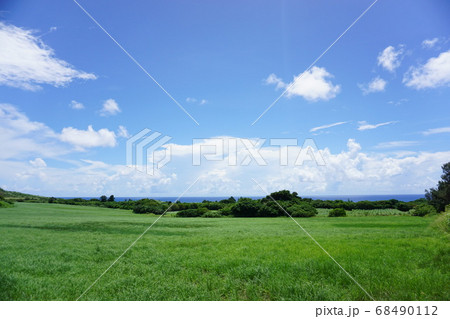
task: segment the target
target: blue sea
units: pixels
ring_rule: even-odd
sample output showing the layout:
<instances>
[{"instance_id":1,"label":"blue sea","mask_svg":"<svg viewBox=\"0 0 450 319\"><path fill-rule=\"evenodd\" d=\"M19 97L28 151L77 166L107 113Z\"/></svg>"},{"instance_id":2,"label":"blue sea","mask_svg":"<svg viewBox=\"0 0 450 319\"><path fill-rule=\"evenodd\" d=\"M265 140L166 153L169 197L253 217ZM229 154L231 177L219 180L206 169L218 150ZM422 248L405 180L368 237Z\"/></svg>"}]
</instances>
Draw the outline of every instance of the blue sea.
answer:
<instances>
[{"instance_id":1,"label":"blue sea","mask_svg":"<svg viewBox=\"0 0 450 319\"><path fill-rule=\"evenodd\" d=\"M373 201L395 199L406 202L413 201L417 199L424 198L424 194L399 194L395 195L334 195L312 196L302 196L300 197L307 198L326 200L342 200L346 201L348 200L356 202L366 200ZM220 196L218 197L183 197L179 199L182 202L186 202L190 203L195 202L201 202L204 200L213 201L217 201L231 197L229 196ZM137 200L145 198L150 198L163 201L170 201L172 202L177 200L177 197L150 197L115 197L115 201L124 201L129 199L133 200ZM92 198L100 198L98 197L81 197L84 199L88 200ZM248 196L253 199L259 199L263 197L259 196L261 197ZM72 197L61 197L67 199L74 198ZM233 196L237 199L242 196Z\"/></svg>"}]
</instances>

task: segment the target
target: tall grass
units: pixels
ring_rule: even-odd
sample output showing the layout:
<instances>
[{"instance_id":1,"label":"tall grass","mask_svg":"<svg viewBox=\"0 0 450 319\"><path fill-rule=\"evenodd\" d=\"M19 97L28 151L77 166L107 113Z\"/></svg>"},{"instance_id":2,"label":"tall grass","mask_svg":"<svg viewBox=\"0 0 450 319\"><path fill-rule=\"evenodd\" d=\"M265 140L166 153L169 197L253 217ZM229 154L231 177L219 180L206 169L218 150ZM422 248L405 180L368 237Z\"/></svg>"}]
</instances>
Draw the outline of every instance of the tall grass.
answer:
<instances>
[{"instance_id":1,"label":"tall grass","mask_svg":"<svg viewBox=\"0 0 450 319\"><path fill-rule=\"evenodd\" d=\"M84 296L83 300L368 300L367 296L305 234L290 218L182 218L162 217L132 249ZM74 300L155 220L157 216L133 214L129 211L102 208L43 204L17 203L15 207L0 209L0 300ZM441 231L430 226L437 217L424 218L407 216L381 216L326 218L322 216L297 220L356 280L378 300L449 300L449 285L450 250L448 241Z\"/></svg>"}]
</instances>

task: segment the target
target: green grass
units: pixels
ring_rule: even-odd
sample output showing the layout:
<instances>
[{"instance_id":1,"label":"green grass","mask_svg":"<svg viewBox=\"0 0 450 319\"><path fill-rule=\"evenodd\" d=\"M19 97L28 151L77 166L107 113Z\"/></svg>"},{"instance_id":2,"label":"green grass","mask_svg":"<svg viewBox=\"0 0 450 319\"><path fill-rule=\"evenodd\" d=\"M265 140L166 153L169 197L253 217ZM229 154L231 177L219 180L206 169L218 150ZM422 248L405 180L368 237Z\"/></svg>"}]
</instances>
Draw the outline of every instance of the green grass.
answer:
<instances>
[{"instance_id":1,"label":"green grass","mask_svg":"<svg viewBox=\"0 0 450 319\"><path fill-rule=\"evenodd\" d=\"M165 216L116 264L98 282L81 300L368 300L367 296L317 247L290 218L176 218ZM158 217L133 214L129 211L90 207L69 206L52 204L16 203L14 208L0 208L0 300L75 300L149 225ZM318 217L297 220L356 280L378 300L448 300L450 296L449 287L450 248L447 234L431 226L437 217L379 216L328 218L322 212Z\"/></svg>"}]
</instances>

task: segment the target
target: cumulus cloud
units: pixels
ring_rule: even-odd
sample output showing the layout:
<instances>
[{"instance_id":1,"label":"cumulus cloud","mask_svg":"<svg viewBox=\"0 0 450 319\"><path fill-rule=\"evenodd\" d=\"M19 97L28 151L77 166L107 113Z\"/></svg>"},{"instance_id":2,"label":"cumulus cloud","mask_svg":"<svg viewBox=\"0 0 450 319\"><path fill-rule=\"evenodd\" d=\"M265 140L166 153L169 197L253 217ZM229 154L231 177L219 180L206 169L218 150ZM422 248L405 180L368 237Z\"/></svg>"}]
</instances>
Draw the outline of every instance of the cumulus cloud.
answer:
<instances>
[{"instance_id":1,"label":"cumulus cloud","mask_svg":"<svg viewBox=\"0 0 450 319\"><path fill-rule=\"evenodd\" d=\"M169 188L173 187L173 182L177 179L175 174L166 175L160 172L153 176L145 174L123 165L114 165L99 161L85 160L72 161L75 165L69 168L52 167L48 165L44 166L36 167L27 162L11 161L4 161L0 160L0 164L3 169L0 172L0 179L6 189L12 189L25 192L51 196L99 196L103 194L111 194L127 196L148 196L148 194L163 193L167 192Z\"/></svg>"},{"instance_id":2,"label":"cumulus cloud","mask_svg":"<svg viewBox=\"0 0 450 319\"><path fill-rule=\"evenodd\" d=\"M276 89L285 88L286 86L286 84L278 77L273 73L272 73L264 80L265 84L272 85L273 83L276 87Z\"/></svg>"},{"instance_id":3,"label":"cumulus cloud","mask_svg":"<svg viewBox=\"0 0 450 319\"><path fill-rule=\"evenodd\" d=\"M378 58L378 65L380 65L387 70L391 72L392 72L401 65L401 58L404 51L402 45L401 45L396 49L395 47L391 46L386 47L383 51L379 53Z\"/></svg>"},{"instance_id":4,"label":"cumulus cloud","mask_svg":"<svg viewBox=\"0 0 450 319\"><path fill-rule=\"evenodd\" d=\"M0 104L0 144L2 147L0 154L0 159L6 159L13 158L20 159L25 157L36 156L48 157L55 156L67 153L67 149L55 142L57 134L43 123L31 120L23 113L18 110L15 106L8 104Z\"/></svg>"},{"instance_id":5,"label":"cumulus cloud","mask_svg":"<svg viewBox=\"0 0 450 319\"><path fill-rule=\"evenodd\" d=\"M322 167L313 160L306 160L300 165L295 165L296 159L302 147L302 140L295 146L289 146L288 165L280 165L280 147L275 147L266 144L257 151L266 159L267 165L260 165L254 160L248 165L229 165L230 155L228 146L234 137L223 137L224 154L212 157L210 161L202 161L201 166L192 166L192 145L172 144L172 162L168 164L169 168L173 163L177 168L179 182L194 180L197 176L201 176L197 186L194 191L199 195L227 195L260 194L260 189L252 182L251 177L256 178L260 184L270 191L289 189L297 191L301 194L357 194L364 190L368 193L418 193L433 185L440 175L440 166L448 160L450 152L438 152L434 153L424 152L369 153L363 152L363 148L355 139L348 139L346 148L339 152L332 152L327 148L319 148L318 152L322 154L325 163ZM238 141L237 147L238 164L248 153ZM203 145L212 145L205 140L197 142ZM205 153L214 154L214 149L205 149Z\"/></svg>"},{"instance_id":6,"label":"cumulus cloud","mask_svg":"<svg viewBox=\"0 0 450 319\"><path fill-rule=\"evenodd\" d=\"M70 107L73 109L80 110L85 108L83 104L74 100L72 100L70 104Z\"/></svg>"},{"instance_id":7,"label":"cumulus cloud","mask_svg":"<svg viewBox=\"0 0 450 319\"><path fill-rule=\"evenodd\" d=\"M329 128L340 125L348 123L349 122L337 122L335 123L329 124L316 127L315 127L311 129L310 128L310 132L314 132L320 130Z\"/></svg>"},{"instance_id":8,"label":"cumulus cloud","mask_svg":"<svg viewBox=\"0 0 450 319\"><path fill-rule=\"evenodd\" d=\"M97 131L93 129L92 125L89 125L87 130L81 130L71 127L67 127L63 129L59 137L61 141L69 143L75 146L77 149L82 150L86 148L99 147L113 147L117 145L116 137L115 133L105 128L103 128Z\"/></svg>"},{"instance_id":9,"label":"cumulus cloud","mask_svg":"<svg viewBox=\"0 0 450 319\"><path fill-rule=\"evenodd\" d=\"M34 167L38 168L42 168L47 167L47 165L45 161L41 158L35 158L34 160L30 160L29 163Z\"/></svg>"},{"instance_id":10,"label":"cumulus cloud","mask_svg":"<svg viewBox=\"0 0 450 319\"><path fill-rule=\"evenodd\" d=\"M329 100L335 97L340 91L340 85L334 85L329 79L334 76L328 72L323 68L314 66L309 70L294 77L293 81L290 83L285 83L274 74L270 74L265 81L266 84L271 84L275 85L277 89L284 88L282 89L287 89L286 95L287 97L300 96L309 101Z\"/></svg>"},{"instance_id":11,"label":"cumulus cloud","mask_svg":"<svg viewBox=\"0 0 450 319\"><path fill-rule=\"evenodd\" d=\"M439 56L431 58L424 64L416 67L411 67L407 73L406 72L403 78L403 82L406 86L418 89L434 88L442 86L450 86L450 50L445 52L440 53Z\"/></svg>"},{"instance_id":12,"label":"cumulus cloud","mask_svg":"<svg viewBox=\"0 0 450 319\"><path fill-rule=\"evenodd\" d=\"M450 152L403 152L391 153L375 152L365 153L363 146L353 139L348 139L346 148L332 153L327 147L321 147L317 150L324 157L325 165L319 165L313 160L307 160L298 165L294 164L298 153L302 151L302 140L295 146L289 147L288 166L279 165L280 148L272 145L260 147L259 151L267 161L267 165L258 165L254 160L248 165L229 165L230 154L225 146L224 160L205 161L199 166L192 166L192 145L172 144L172 161L152 176L135 170L124 165L113 165L99 161L87 159L79 161L71 168L33 167L28 161L22 162L15 160L5 161L0 159L0 179L7 188L53 196L99 196L104 193L119 196L178 196L200 175L198 182L186 196L203 196L258 195L265 196L250 178L255 178L269 191L288 189L298 192L302 195L347 194L360 194L364 192L369 194L420 193L425 189L435 185L440 176L442 163L447 162L450 157ZM238 156L247 156L241 144L238 148ZM208 140L198 142L208 146ZM233 138L228 136L228 143Z\"/></svg>"},{"instance_id":13,"label":"cumulus cloud","mask_svg":"<svg viewBox=\"0 0 450 319\"><path fill-rule=\"evenodd\" d=\"M377 78L372 79L372 81L367 84L363 85L362 84L358 85L365 95L371 93L384 91L387 84L387 82L383 79L379 77L375 77Z\"/></svg>"},{"instance_id":14,"label":"cumulus cloud","mask_svg":"<svg viewBox=\"0 0 450 319\"><path fill-rule=\"evenodd\" d=\"M450 127L440 127L442 128L437 128L429 129L423 132L421 132L425 135L429 135L445 133L450 133Z\"/></svg>"},{"instance_id":15,"label":"cumulus cloud","mask_svg":"<svg viewBox=\"0 0 450 319\"><path fill-rule=\"evenodd\" d=\"M103 116L110 116L115 115L121 112L117 102L113 99L107 99L103 104L103 106L101 110L100 111L100 115Z\"/></svg>"},{"instance_id":16,"label":"cumulus cloud","mask_svg":"<svg viewBox=\"0 0 450 319\"><path fill-rule=\"evenodd\" d=\"M428 48L428 49L432 48L438 43L439 39L440 38L434 37L436 38L429 39L425 39L422 43L422 47L424 48Z\"/></svg>"},{"instance_id":17,"label":"cumulus cloud","mask_svg":"<svg viewBox=\"0 0 450 319\"><path fill-rule=\"evenodd\" d=\"M358 130L362 131L364 130L368 130L375 129L382 126L389 125L395 123L396 123L396 121L392 121L375 124L370 124L365 121L359 121L358 123L359 125Z\"/></svg>"},{"instance_id":18,"label":"cumulus cloud","mask_svg":"<svg viewBox=\"0 0 450 319\"><path fill-rule=\"evenodd\" d=\"M0 42L2 45L0 52L0 84L27 90L37 90L41 88L40 84L49 84L57 87L66 85L75 79L84 79L82 80L96 79L96 75L77 70L66 61L56 58L54 51L43 42L33 31L0 22Z\"/></svg>"}]
</instances>

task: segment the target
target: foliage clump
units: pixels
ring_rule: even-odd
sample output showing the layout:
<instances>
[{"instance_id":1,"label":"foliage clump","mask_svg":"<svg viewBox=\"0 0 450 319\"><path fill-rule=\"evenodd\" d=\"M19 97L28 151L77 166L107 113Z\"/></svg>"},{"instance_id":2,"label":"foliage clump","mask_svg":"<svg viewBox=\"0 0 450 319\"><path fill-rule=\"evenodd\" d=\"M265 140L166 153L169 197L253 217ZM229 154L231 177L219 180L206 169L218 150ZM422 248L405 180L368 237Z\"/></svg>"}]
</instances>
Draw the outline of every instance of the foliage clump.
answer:
<instances>
[{"instance_id":1,"label":"foliage clump","mask_svg":"<svg viewBox=\"0 0 450 319\"><path fill-rule=\"evenodd\" d=\"M444 212L446 205L450 204L450 161L442 166L443 173L441 176L441 181L439 181L437 187L426 190L425 196L428 201L430 205L434 206L437 212Z\"/></svg>"},{"instance_id":2,"label":"foliage clump","mask_svg":"<svg viewBox=\"0 0 450 319\"><path fill-rule=\"evenodd\" d=\"M318 214L318 210L308 203L304 202L300 202L302 203L295 204L287 208L288 213L293 217L313 217Z\"/></svg>"},{"instance_id":3,"label":"foliage clump","mask_svg":"<svg viewBox=\"0 0 450 319\"><path fill-rule=\"evenodd\" d=\"M337 208L333 209L329 212L328 217L343 217L347 216L345 209L341 208Z\"/></svg>"},{"instance_id":4,"label":"foliage clump","mask_svg":"<svg viewBox=\"0 0 450 319\"><path fill-rule=\"evenodd\" d=\"M217 218L222 217L222 214L220 212L216 211L209 211L205 213L200 217L207 218Z\"/></svg>"},{"instance_id":5,"label":"foliage clump","mask_svg":"<svg viewBox=\"0 0 450 319\"><path fill-rule=\"evenodd\" d=\"M411 209L411 215L414 216L418 216L422 217L427 215L430 214L436 213L436 209L432 206L427 204L419 204L421 205L417 205L412 211Z\"/></svg>"},{"instance_id":6,"label":"foliage clump","mask_svg":"<svg viewBox=\"0 0 450 319\"><path fill-rule=\"evenodd\" d=\"M203 207L202 208L192 209L188 209L180 211L176 214L176 217L201 217L206 213L208 212L208 209Z\"/></svg>"},{"instance_id":7,"label":"foliage clump","mask_svg":"<svg viewBox=\"0 0 450 319\"><path fill-rule=\"evenodd\" d=\"M162 202L155 200L148 199L138 200L137 202L133 209L133 212L137 214L151 214L160 215L167 211L168 207L169 207L167 203Z\"/></svg>"}]
</instances>

